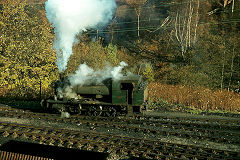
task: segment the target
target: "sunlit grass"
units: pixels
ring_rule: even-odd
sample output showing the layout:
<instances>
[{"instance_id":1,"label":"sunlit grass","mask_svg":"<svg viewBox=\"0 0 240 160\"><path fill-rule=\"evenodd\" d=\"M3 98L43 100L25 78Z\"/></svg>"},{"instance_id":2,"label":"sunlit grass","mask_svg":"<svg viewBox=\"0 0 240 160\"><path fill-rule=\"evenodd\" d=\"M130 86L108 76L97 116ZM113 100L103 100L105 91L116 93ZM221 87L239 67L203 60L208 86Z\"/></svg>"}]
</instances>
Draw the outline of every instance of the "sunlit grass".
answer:
<instances>
[{"instance_id":1,"label":"sunlit grass","mask_svg":"<svg viewBox=\"0 0 240 160\"><path fill-rule=\"evenodd\" d=\"M192 107L187 107L194 112L200 112L204 111L211 112L224 112L224 113L228 112L239 113L240 111L240 95L236 93L228 91L222 91L218 90L214 91L207 88L197 87L199 88L191 88L186 86L174 85L169 85L158 83L150 83L148 87L149 95L149 100L153 102L165 101L166 103L185 106L190 106Z\"/></svg>"}]
</instances>

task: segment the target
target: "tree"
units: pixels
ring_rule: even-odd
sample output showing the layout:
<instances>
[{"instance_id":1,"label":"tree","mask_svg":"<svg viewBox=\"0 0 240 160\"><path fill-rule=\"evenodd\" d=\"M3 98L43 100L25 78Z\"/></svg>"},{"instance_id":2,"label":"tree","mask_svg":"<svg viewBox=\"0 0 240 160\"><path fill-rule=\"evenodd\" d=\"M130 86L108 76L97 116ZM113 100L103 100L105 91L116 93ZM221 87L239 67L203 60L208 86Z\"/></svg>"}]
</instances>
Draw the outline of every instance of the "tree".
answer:
<instances>
[{"instance_id":1,"label":"tree","mask_svg":"<svg viewBox=\"0 0 240 160\"><path fill-rule=\"evenodd\" d=\"M109 44L106 49L107 49L107 54L108 62L112 63L114 65L118 65L119 64L119 60L117 56L118 50L117 51L117 46L112 44Z\"/></svg>"},{"instance_id":2,"label":"tree","mask_svg":"<svg viewBox=\"0 0 240 160\"><path fill-rule=\"evenodd\" d=\"M197 40L197 34L199 19L199 0L196 1L198 2L193 2L193 0L189 0L187 4L188 5L184 4L182 6L178 7L175 17L176 17L173 22L174 24L174 29L175 37L177 41L179 44L182 56L183 58L185 54L188 48L189 48L193 45L191 44L195 44Z\"/></svg>"},{"instance_id":3,"label":"tree","mask_svg":"<svg viewBox=\"0 0 240 160\"><path fill-rule=\"evenodd\" d=\"M126 0L126 3L132 7L133 7L136 13L137 17L138 21L137 19L138 25L138 38L140 35L140 17L142 9L142 6L148 1L146 0Z\"/></svg>"},{"instance_id":4,"label":"tree","mask_svg":"<svg viewBox=\"0 0 240 160\"><path fill-rule=\"evenodd\" d=\"M23 96L28 93L35 96L39 94L40 88L40 84L43 89L48 89L53 80L57 78L56 74L55 59L56 55L52 48L54 35L53 35L50 26L46 20L41 19L39 15L28 12L25 10L26 6L26 2L21 0L11 1L13 0L6 0L6 3L3 4L3 9L0 16L0 36L1 34L0 41L0 72L1 70L0 86L9 88L10 89L21 89L16 96Z\"/></svg>"}]
</instances>

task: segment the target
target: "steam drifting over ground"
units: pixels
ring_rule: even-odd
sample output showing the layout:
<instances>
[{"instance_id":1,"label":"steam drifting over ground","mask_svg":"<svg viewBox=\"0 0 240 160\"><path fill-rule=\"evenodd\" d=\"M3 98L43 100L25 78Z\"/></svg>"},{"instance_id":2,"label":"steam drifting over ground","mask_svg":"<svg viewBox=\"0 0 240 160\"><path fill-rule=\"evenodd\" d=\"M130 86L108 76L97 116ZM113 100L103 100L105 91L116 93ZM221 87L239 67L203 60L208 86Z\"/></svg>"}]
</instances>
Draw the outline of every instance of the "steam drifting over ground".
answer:
<instances>
[{"instance_id":1,"label":"steam drifting over ground","mask_svg":"<svg viewBox=\"0 0 240 160\"><path fill-rule=\"evenodd\" d=\"M116 4L115 0L47 0L45 6L46 13L49 21L55 29L56 38L54 43L54 47L57 52L57 65L60 72L63 72L67 66L68 60L72 53L72 48L73 44L77 42L76 37L77 34L81 34L85 30L90 28L95 29L107 25L112 18L114 12L116 8Z\"/></svg>"}]
</instances>

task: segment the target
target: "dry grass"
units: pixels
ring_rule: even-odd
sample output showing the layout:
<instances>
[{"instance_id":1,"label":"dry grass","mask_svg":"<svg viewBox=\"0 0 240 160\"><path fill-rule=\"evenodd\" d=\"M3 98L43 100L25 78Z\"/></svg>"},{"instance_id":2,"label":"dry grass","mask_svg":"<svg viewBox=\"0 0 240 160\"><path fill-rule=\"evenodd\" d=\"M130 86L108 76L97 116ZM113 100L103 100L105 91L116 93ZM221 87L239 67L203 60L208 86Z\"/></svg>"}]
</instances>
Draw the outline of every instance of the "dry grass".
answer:
<instances>
[{"instance_id":1,"label":"dry grass","mask_svg":"<svg viewBox=\"0 0 240 160\"><path fill-rule=\"evenodd\" d=\"M240 95L236 93L227 91L215 91L205 88L192 88L184 86L176 85L169 85L158 83L150 83L148 87L149 93L149 99L156 101L159 99L162 99L170 103L179 104L186 106L191 106L197 109L200 109L205 111L214 110L219 110L236 112L240 112Z\"/></svg>"}]
</instances>

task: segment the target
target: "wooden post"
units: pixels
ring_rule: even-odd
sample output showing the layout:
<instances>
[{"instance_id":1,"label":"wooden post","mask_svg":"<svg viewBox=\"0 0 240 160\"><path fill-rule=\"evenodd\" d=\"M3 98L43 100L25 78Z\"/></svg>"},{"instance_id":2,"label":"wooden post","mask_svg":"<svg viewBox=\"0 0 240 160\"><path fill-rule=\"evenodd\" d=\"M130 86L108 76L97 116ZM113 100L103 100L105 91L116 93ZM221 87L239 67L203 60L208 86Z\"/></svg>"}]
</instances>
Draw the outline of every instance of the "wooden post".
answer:
<instances>
[{"instance_id":1,"label":"wooden post","mask_svg":"<svg viewBox=\"0 0 240 160\"><path fill-rule=\"evenodd\" d=\"M99 30L97 30L97 42L98 40L98 36Z\"/></svg>"},{"instance_id":2,"label":"wooden post","mask_svg":"<svg viewBox=\"0 0 240 160\"><path fill-rule=\"evenodd\" d=\"M42 94L41 96L42 90L42 82L40 77L40 91L39 95L41 97L39 97L41 101L42 97Z\"/></svg>"}]
</instances>

